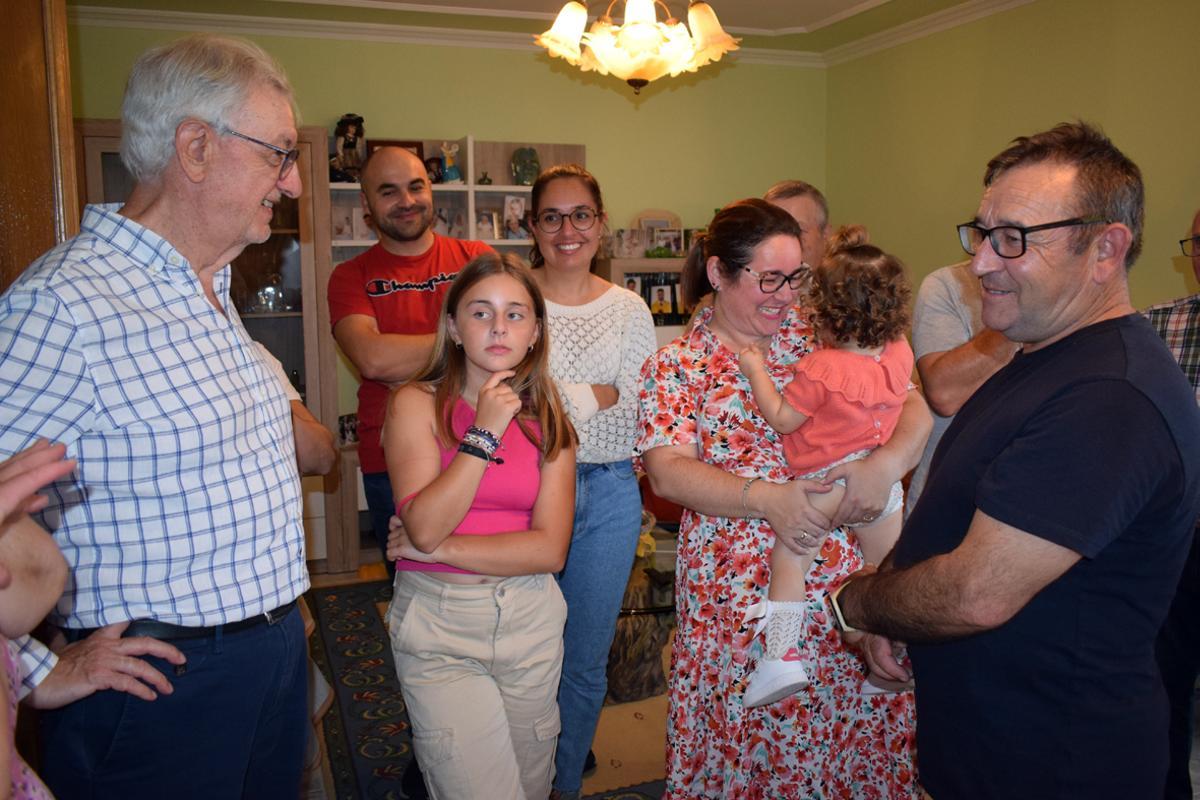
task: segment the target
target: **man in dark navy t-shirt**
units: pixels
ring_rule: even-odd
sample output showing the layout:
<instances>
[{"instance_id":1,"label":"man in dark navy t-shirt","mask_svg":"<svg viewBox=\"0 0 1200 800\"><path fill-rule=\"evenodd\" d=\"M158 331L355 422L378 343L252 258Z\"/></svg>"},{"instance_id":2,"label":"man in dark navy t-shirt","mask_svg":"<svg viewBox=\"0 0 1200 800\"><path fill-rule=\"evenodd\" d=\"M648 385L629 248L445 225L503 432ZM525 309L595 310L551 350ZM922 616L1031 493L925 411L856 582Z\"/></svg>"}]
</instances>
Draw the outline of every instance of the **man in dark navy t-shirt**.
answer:
<instances>
[{"instance_id":1,"label":"man in dark navy t-shirt","mask_svg":"<svg viewBox=\"0 0 1200 800\"><path fill-rule=\"evenodd\" d=\"M1167 708L1153 647L1180 573L1200 506L1200 416L1190 387L1151 326L1131 307L1126 274L1140 250L1144 195L1139 169L1097 130L1074 123L1018 140L989 163L979 215L958 229L982 288L983 322L1024 347L964 405L936 451L926 487L892 554L877 573L852 576L830 598L844 626L874 632L864 641L869 663L880 678L908 678L897 656L907 642L916 684L919 775L934 800L961 798L1149 798L1161 796L1166 767Z\"/></svg>"}]
</instances>

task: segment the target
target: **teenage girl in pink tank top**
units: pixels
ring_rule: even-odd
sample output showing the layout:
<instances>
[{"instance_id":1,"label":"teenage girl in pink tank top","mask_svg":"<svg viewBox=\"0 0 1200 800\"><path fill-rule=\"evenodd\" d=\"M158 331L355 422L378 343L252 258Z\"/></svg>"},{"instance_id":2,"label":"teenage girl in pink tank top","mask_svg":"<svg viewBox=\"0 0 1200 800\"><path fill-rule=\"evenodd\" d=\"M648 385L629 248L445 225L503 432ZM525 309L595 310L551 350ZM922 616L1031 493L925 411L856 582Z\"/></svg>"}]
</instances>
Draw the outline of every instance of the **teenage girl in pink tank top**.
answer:
<instances>
[{"instance_id":1,"label":"teenage girl in pink tank top","mask_svg":"<svg viewBox=\"0 0 1200 800\"><path fill-rule=\"evenodd\" d=\"M411 382L396 390L389 402L383 436L389 474L404 532L394 537L388 552L400 555L388 623L397 670L414 730L414 748L431 796L453 798L543 798L549 795L558 722L556 695L561 667L565 602L551 574L562 568L568 548L574 510L575 436L549 375L544 301L525 264L516 256L490 254L473 259L459 274L447 293L430 362Z\"/></svg>"}]
</instances>

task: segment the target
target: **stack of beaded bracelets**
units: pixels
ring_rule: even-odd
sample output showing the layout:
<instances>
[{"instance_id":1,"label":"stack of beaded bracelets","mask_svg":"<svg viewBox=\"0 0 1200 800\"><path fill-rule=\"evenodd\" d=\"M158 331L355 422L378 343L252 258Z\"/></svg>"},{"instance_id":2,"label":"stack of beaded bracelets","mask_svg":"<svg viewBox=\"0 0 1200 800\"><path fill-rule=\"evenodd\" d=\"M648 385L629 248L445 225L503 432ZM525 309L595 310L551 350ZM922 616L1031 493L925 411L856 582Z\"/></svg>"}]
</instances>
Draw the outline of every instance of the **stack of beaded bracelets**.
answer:
<instances>
[{"instance_id":1,"label":"stack of beaded bracelets","mask_svg":"<svg viewBox=\"0 0 1200 800\"><path fill-rule=\"evenodd\" d=\"M490 463L503 464L503 459L494 455L501 446L500 440L488 430L475 426L470 426L463 436L458 451L481 459Z\"/></svg>"}]
</instances>

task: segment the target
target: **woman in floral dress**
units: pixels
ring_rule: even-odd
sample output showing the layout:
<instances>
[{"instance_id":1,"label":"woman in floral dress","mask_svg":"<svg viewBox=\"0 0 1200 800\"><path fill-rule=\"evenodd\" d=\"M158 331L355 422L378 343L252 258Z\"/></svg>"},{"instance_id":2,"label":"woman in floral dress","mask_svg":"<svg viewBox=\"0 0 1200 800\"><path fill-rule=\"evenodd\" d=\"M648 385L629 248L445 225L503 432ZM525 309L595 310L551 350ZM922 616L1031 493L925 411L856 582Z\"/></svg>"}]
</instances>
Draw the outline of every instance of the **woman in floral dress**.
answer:
<instances>
[{"instance_id":1,"label":"woman in floral dress","mask_svg":"<svg viewBox=\"0 0 1200 800\"><path fill-rule=\"evenodd\" d=\"M673 647L669 697L666 800L701 798L843 800L916 797L912 692L867 696L860 692L866 665L834 629L824 598L838 583L865 564L854 536L839 528L822 538L833 524L870 518L884 507L890 485L918 460L930 425L928 410L914 390L892 440L864 460L839 467L829 478L847 478L846 496L832 521L808 504L805 492L819 485L789 478L778 435L757 412L748 383L738 369L738 352L753 342L762 348L777 386L787 381L791 365L811 349L808 316L796 303L808 271L802 260L798 226L787 213L761 200L744 200L720 210L688 256L683 289L690 302L713 290L713 305L700 313L691 328L649 361L644 368L638 448L655 492L686 507L680 529L676 579L677 629ZM741 695L762 648L745 616L752 605L766 597L770 551L778 543L798 551L821 547L809 577L805 640L812 686L777 702L753 709L744 707Z\"/></svg>"}]
</instances>

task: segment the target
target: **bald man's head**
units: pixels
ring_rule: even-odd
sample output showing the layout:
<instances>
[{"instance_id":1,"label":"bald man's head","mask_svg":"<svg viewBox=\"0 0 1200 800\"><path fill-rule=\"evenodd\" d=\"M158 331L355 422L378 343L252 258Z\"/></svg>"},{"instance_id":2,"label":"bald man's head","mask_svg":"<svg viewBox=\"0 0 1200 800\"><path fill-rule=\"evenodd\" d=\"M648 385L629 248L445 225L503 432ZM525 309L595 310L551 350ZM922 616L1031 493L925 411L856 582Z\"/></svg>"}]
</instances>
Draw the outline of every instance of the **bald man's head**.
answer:
<instances>
[{"instance_id":1,"label":"bald man's head","mask_svg":"<svg viewBox=\"0 0 1200 800\"><path fill-rule=\"evenodd\" d=\"M371 218L371 223L388 249L403 254L424 252L432 242L433 206L432 190L423 162L414 153L399 147L383 147L372 152L361 170L361 188L364 207Z\"/></svg>"}]
</instances>

